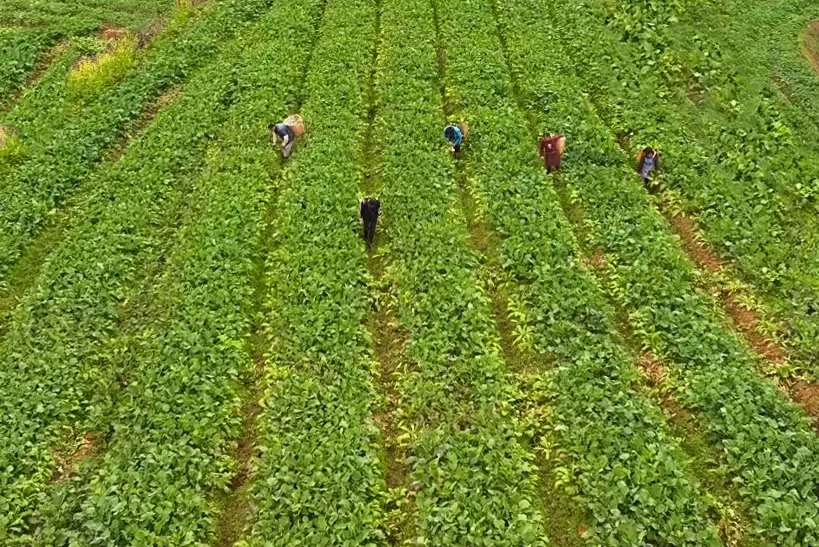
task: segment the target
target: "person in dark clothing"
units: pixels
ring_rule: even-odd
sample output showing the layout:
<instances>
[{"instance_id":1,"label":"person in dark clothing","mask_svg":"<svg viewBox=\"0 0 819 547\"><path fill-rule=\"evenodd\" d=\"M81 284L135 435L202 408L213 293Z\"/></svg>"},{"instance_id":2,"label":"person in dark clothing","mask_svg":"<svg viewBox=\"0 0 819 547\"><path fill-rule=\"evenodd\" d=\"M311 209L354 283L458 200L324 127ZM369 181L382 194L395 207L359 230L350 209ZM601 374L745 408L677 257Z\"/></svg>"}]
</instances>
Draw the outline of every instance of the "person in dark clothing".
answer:
<instances>
[{"instance_id":1,"label":"person in dark clothing","mask_svg":"<svg viewBox=\"0 0 819 547\"><path fill-rule=\"evenodd\" d=\"M281 139L281 152L284 159L288 158L292 152L293 147L295 143L295 134L290 126L283 123L279 123L275 124L271 124L268 126L273 144L277 144L279 139Z\"/></svg>"},{"instance_id":2,"label":"person in dark clothing","mask_svg":"<svg viewBox=\"0 0 819 547\"><path fill-rule=\"evenodd\" d=\"M360 216L363 222L364 238L368 246L372 248L374 240L376 228L380 210L380 203L378 199L372 198L366 198L361 200L360 201Z\"/></svg>"},{"instance_id":3,"label":"person in dark clothing","mask_svg":"<svg viewBox=\"0 0 819 547\"><path fill-rule=\"evenodd\" d=\"M656 189L656 185L651 183L651 177L659 168L659 153L650 147L646 147L638 153L637 171L647 188L651 191Z\"/></svg>"}]
</instances>

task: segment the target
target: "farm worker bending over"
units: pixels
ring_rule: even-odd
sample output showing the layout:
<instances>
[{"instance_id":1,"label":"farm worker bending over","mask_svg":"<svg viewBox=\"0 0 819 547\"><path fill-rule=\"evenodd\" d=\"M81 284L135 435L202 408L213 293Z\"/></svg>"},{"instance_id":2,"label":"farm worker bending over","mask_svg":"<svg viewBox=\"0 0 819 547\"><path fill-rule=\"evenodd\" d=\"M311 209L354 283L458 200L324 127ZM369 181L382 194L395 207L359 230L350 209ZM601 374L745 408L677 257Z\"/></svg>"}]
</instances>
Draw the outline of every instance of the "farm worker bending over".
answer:
<instances>
[{"instance_id":1,"label":"farm worker bending over","mask_svg":"<svg viewBox=\"0 0 819 547\"><path fill-rule=\"evenodd\" d=\"M539 144L539 155L543 158L546 170L550 173L554 170L559 169L561 165L561 157L565 150L565 145L566 141L565 136L561 134L557 135L553 135L550 133L541 137Z\"/></svg>"},{"instance_id":2,"label":"farm worker bending over","mask_svg":"<svg viewBox=\"0 0 819 547\"><path fill-rule=\"evenodd\" d=\"M444 133L445 140L452 145L450 149L454 158L459 154L463 140L466 138L468 131L466 124L455 125L455 123L445 126Z\"/></svg>"},{"instance_id":3,"label":"farm worker bending over","mask_svg":"<svg viewBox=\"0 0 819 547\"><path fill-rule=\"evenodd\" d=\"M380 203L378 199L372 198L367 198L360 200L360 216L363 222L364 234L364 238L368 246L372 248L375 234L376 226L380 210Z\"/></svg>"},{"instance_id":4,"label":"farm worker bending over","mask_svg":"<svg viewBox=\"0 0 819 547\"><path fill-rule=\"evenodd\" d=\"M304 127L302 119L299 115L291 115L281 122L277 124L270 124L268 128L270 132L272 141L274 145L281 139L281 149L282 157L286 159L290 156L297 137L300 137L304 131Z\"/></svg>"},{"instance_id":5,"label":"farm worker bending over","mask_svg":"<svg viewBox=\"0 0 819 547\"><path fill-rule=\"evenodd\" d=\"M649 187L651 175L659 168L659 153L650 147L646 147L638 153L637 170L645 185Z\"/></svg>"}]
</instances>

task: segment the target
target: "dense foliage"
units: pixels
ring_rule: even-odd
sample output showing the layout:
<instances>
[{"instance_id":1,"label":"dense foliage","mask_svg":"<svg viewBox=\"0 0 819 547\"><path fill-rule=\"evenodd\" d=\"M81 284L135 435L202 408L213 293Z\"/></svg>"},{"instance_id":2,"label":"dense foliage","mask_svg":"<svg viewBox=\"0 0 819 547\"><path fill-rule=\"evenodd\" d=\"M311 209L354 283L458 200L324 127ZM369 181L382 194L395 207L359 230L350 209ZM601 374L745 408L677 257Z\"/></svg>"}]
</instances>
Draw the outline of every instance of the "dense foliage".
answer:
<instances>
[{"instance_id":1,"label":"dense foliage","mask_svg":"<svg viewBox=\"0 0 819 547\"><path fill-rule=\"evenodd\" d=\"M758 370L757 357L733 328L671 231L658 205L694 214L706 238L761 297L767 317L781 322L790 354L808 370L819 367L818 198L819 188L815 86L778 30L793 38L813 10L806 0L777 0L743 8L734 0L289 0L42 0L6 0L0 14L0 252L0 545L218 546L237 538L236 546L623 546L814 545L819 543L819 440L804 412ZM269 141L267 125L295 112L303 115L307 130L286 163ZM647 194L633 170L633 154L649 143L662 151L661 200ZM562 170L549 176L536 156L538 135L565 132L569 145ZM357 198L381 198L377 245L368 253L359 233ZM470 125L462 153L453 161L440 134L448 121ZM158 35L121 33L114 44L91 34L110 24L141 29L152 20ZM786 17L752 39L749 32L768 14ZM46 59L51 64L18 95L14 90Z\"/></svg>"},{"instance_id":2,"label":"dense foliage","mask_svg":"<svg viewBox=\"0 0 819 547\"><path fill-rule=\"evenodd\" d=\"M819 269L819 225L816 221L816 194L819 189L819 155L814 149L814 142L801 139L788 124L778 98L769 90L747 89L743 78L731 68L733 63L714 41L688 31L683 40L674 30L689 6L684 2L616 2L606 6L591 0L572 0L570 10L549 6L545 23L554 39L565 45L566 59L588 90L599 113L632 155L642 146L651 145L664 152L662 184L684 198L684 208L698 218L706 237L724 257L731 259L743 277L759 291L777 319L783 322L791 353L815 375L819 345L819 283L814 273Z\"/></svg>"},{"instance_id":3,"label":"dense foliage","mask_svg":"<svg viewBox=\"0 0 819 547\"><path fill-rule=\"evenodd\" d=\"M700 412L701 421L722 453L722 463L742 487L739 492L751 508L756 530L781 545L810 545L817 541L816 519L819 500L816 493L819 465L816 455L817 440L803 412L757 373L753 357L716 311L711 296L697 290L695 273L661 215L657 212L613 137L581 94L578 79L567 75L557 54L548 65L534 53L541 50L528 44L518 50L519 60L517 72L526 101L543 106L531 112L538 124L569 134L573 147L567 158L565 178L577 203L582 205L594 247L603 251L608 262L606 278L613 300L628 313L631 327L644 347L663 359L681 402ZM531 0L525 4L545 7L545 3ZM542 43L549 43L549 35L542 31ZM516 36L516 27L509 29L509 36Z\"/></svg>"},{"instance_id":4,"label":"dense foliage","mask_svg":"<svg viewBox=\"0 0 819 547\"><path fill-rule=\"evenodd\" d=\"M514 406L518 398L513 379L503 360L489 300L478 278L477 259L470 243L448 154L440 138L445 121L439 87L432 5L394 0L381 2L381 46L378 53L376 134L379 161L380 196L388 219L382 255L390 263L383 277L395 292L397 325L410 338L396 382L395 428L408 448L408 485L414 484L418 520L411 536L417 544L503 546L534 546L546 544L537 507L534 465L522 438L523 428ZM409 42L416 45L409 51L401 46Z\"/></svg>"},{"instance_id":5,"label":"dense foliage","mask_svg":"<svg viewBox=\"0 0 819 547\"><path fill-rule=\"evenodd\" d=\"M180 457L193 448L158 426L174 428L184 393L172 408L164 397L172 384L152 386L175 370L183 387L191 381L184 371L193 366L195 351L217 351L219 347L204 346L206 318L199 318L184 298L186 283L195 283L196 250L187 246L209 242L194 231L210 229L208 223L199 226L197 207L230 207L220 199L210 204L210 192L231 192L230 164L225 174L212 173L206 163L229 131L240 132L243 118L260 107L257 89L243 86L240 81L262 78L257 65L237 63L246 52L250 61L263 62L272 20L267 26L246 33L240 42L229 45L222 57L192 78L177 103L165 110L119 161L94 176L96 190L58 250L50 256L35 287L19 305L0 347L3 417L0 426L5 442L0 450L0 539L9 544L14 536L34 531L38 516L32 513L55 476L60 476L59 455L73 453L80 438L91 432L100 444L112 443L103 465L119 485L132 481L134 490L145 481L171 479L161 472L143 475L130 468L130 457L143 450L146 462L165 461L167 474L172 450L159 447L151 454L151 439L177 440ZM137 506L130 522L121 511L131 506L107 490L104 472L84 502L68 488L69 500L77 504L84 533L144 537L146 545L152 545L151 535L178 534L180 529L166 530L168 514L158 513L151 523ZM194 484L212 487L224 484L225 456L197 447L211 476ZM210 438L213 433L230 425L235 432L235 418L227 407L219 425L189 433L189 444L208 441L225 450L226 439ZM256 225L248 218L248 226L236 227L243 246L231 247L228 233L212 237L236 253L253 254L248 242ZM229 352L242 335L219 340L220 332L242 332L241 322L227 329L223 323L210 325L223 351ZM225 376L219 381L230 383L240 369L224 360ZM194 409L178 427L191 427L202 418ZM202 286L216 291L210 297L221 303L217 277ZM248 268L240 259L233 274L240 277ZM174 355L192 358L173 369ZM135 432L150 423L154 437ZM214 264L205 265L199 275L218 271ZM245 293L233 294L235 311ZM249 130L266 130L265 119ZM153 277L164 270L166 278L160 283ZM216 227L226 230L234 224L217 222ZM161 487L143 501L151 504ZM256 179L263 163L248 174ZM229 309L212 309L218 318ZM203 397L210 378L203 376ZM248 185L251 200L259 192ZM291 76L298 69L290 69L280 77ZM211 256L206 245L201 260ZM184 333L185 319L193 322ZM132 490L118 495L138 496ZM188 514L199 516L200 507ZM189 404L202 403L194 396ZM151 327L151 319L163 320ZM222 397L230 405L231 394ZM61 510L75 511L73 504ZM164 334L157 341L157 328Z\"/></svg>"},{"instance_id":6,"label":"dense foliage","mask_svg":"<svg viewBox=\"0 0 819 547\"><path fill-rule=\"evenodd\" d=\"M486 218L501 238L499 253L505 282L510 286L519 338L546 359L551 355L554 369L534 379L535 396L544 398L552 408L544 442L558 466L557 472L594 520L585 535L590 543L605 541L614 546L660 542L673 545L717 544L716 533L707 521L705 507L658 410L635 391L636 372L626 352L617 344L612 325L612 312L590 275L582 269L579 254L568 224L563 221L557 196L550 188L535 155L535 136L528 131L525 115L516 104L490 2L468 3L446 2L441 19L447 51L447 92L473 128L467 164L468 179ZM549 51L541 46L538 32L517 25L513 31L521 51L548 58ZM531 6L507 1L503 19L519 25ZM460 21L472 21L469 35L460 35Z\"/></svg>"},{"instance_id":7,"label":"dense foliage","mask_svg":"<svg viewBox=\"0 0 819 547\"><path fill-rule=\"evenodd\" d=\"M328 0L304 89L306 100L301 111L308 131L285 170L269 258L267 316L270 344L265 361L263 409L259 421L259 459L252 491L256 512L248 543L253 546L350 545L377 545L383 537L384 478L377 451L378 431L372 416L375 395L371 337L363 323L368 303L364 248L358 233L357 200L368 109L367 86L376 38L376 5L370 0Z\"/></svg>"},{"instance_id":8,"label":"dense foliage","mask_svg":"<svg viewBox=\"0 0 819 547\"><path fill-rule=\"evenodd\" d=\"M25 154L23 160L11 166L0 166L0 281L4 278L8 269L19 257L22 249L52 213L88 176L143 115L146 108L171 86L182 81L216 54L224 43L261 15L272 0L229 0L207 7L198 17L181 26L170 28L141 53L134 67L118 82L91 96L73 93L67 74L71 63L64 61L57 66L58 72L46 78L45 82L15 105L5 121L19 134Z\"/></svg>"},{"instance_id":9,"label":"dense foliage","mask_svg":"<svg viewBox=\"0 0 819 547\"><path fill-rule=\"evenodd\" d=\"M167 16L174 4L173 0L125 0L110 2L49 0L45 1L19 0L5 0L0 6L0 106L5 105L7 100L33 71L48 49L62 39L85 36L104 27L125 27L133 31L144 30L152 23L159 23L163 15Z\"/></svg>"}]
</instances>

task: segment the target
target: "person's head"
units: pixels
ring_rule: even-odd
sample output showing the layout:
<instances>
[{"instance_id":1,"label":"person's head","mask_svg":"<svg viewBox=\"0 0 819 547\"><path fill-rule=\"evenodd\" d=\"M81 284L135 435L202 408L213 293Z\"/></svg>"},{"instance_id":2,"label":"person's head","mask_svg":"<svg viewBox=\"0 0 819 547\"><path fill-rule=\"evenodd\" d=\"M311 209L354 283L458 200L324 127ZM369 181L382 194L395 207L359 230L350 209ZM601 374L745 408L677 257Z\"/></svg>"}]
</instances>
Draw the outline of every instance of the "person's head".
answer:
<instances>
[{"instance_id":1,"label":"person's head","mask_svg":"<svg viewBox=\"0 0 819 547\"><path fill-rule=\"evenodd\" d=\"M455 136L455 129L452 125L449 125L445 128L444 135L447 140L454 140Z\"/></svg>"},{"instance_id":2,"label":"person's head","mask_svg":"<svg viewBox=\"0 0 819 547\"><path fill-rule=\"evenodd\" d=\"M644 150L644 154L649 157L653 157L657 154L656 153L654 149L650 147L646 147Z\"/></svg>"},{"instance_id":3,"label":"person's head","mask_svg":"<svg viewBox=\"0 0 819 547\"><path fill-rule=\"evenodd\" d=\"M276 126L276 124L275 123L271 123L268 125L268 129L271 133L275 132Z\"/></svg>"}]
</instances>

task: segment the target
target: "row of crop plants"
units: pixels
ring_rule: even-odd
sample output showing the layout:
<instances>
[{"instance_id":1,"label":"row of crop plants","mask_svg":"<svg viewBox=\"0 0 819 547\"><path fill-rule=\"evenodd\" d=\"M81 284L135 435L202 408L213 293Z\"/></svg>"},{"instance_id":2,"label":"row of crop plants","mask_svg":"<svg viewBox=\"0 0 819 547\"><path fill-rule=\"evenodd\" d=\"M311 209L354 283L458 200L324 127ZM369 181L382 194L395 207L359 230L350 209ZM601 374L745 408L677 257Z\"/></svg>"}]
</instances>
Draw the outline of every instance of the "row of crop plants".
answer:
<instances>
[{"instance_id":1,"label":"row of crop plants","mask_svg":"<svg viewBox=\"0 0 819 547\"><path fill-rule=\"evenodd\" d=\"M266 276L268 287L266 318L268 339L261 414L258 423L258 452L250 491L255 509L244 545L377 545L383 537L385 486L378 453L379 433L372 416L375 397L372 340L363 322L368 311L367 282L363 247L357 231L357 200L368 113L367 87L376 39L376 4L371 0L328 0L305 85L306 100L301 111L307 127L307 136L284 173L284 185L274 226Z\"/></svg>"},{"instance_id":2,"label":"row of crop plants","mask_svg":"<svg viewBox=\"0 0 819 547\"><path fill-rule=\"evenodd\" d=\"M412 544L533 546L547 544L540 513L533 456L524 443L522 423L515 404L521 397L503 357L489 298L478 275L478 258L471 246L452 167L441 141L444 119L435 45L434 10L428 1L381 0L381 36L377 73L375 138L378 148L379 193L387 222L380 256L387 264L382 280L396 298L392 305L398 328L408 339L395 380L394 428L406 453L406 476L402 494L409 497L414 508L405 535ZM415 44L409 50L402 44Z\"/></svg>"},{"instance_id":3,"label":"row of crop plants","mask_svg":"<svg viewBox=\"0 0 819 547\"><path fill-rule=\"evenodd\" d=\"M81 474L55 488L41 512L43 520L36 540L47 545L64 545L70 540L93 544L104 540L116 545L141 544L193 545L217 538L220 495L237 471L231 448L241 431L244 390L240 381L251 381L255 374L248 337L253 323L260 320L254 307L254 288L249 281L259 267L256 258L268 207L274 208L276 192L271 180L278 168L278 152L270 146L266 120L283 116L296 102L322 3L317 0L277 2L248 38L256 45L241 52L242 68L232 73L241 79L240 99L230 107L223 136L208 149L205 169L190 197L192 206L174 239L163 273L151 290L152 320L121 344L128 349L112 365L128 380L109 414L91 427L106 432L104 455L89 463Z\"/></svg>"},{"instance_id":4,"label":"row of crop plants","mask_svg":"<svg viewBox=\"0 0 819 547\"><path fill-rule=\"evenodd\" d=\"M143 404L155 391L141 391L151 387L152 373L174 364L173 357L198 348L203 341L197 339L205 325L191 324L188 333L157 347L150 345L152 333L144 330L149 320L166 320L160 330L170 337L170 325L183 329L179 316L151 301L157 274L169 268L167 286L160 289L178 295L176 283L196 283L185 278L186 247L180 242L179 255L165 262L179 228L201 221L191 202L207 203L207 194L197 201L190 197L222 179L201 179L209 155L217 148L227 120L238 120L254 108L252 103L233 109L231 105L258 100L258 90L249 89L242 81L258 81L258 68L241 60L259 61L273 28L286 24L277 16L227 47L225 53L194 76L177 103L165 110L120 159L97 174L92 182L98 189L55 252L49 256L34 287L15 310L8 331L0 344L0 397L3 413L0 428L4 442L0 452L0 538L7 545L18 535L33 532L41 517L34 514L50 484L71 472L71 459L84 436L103 450L110 439L113 449L101 465L121 462L129 450L117 443L149 441L149 434L135 431L151 421ZM118 523L104 519L118 518L124 507L138 510L114 497L117 489L97 491L80 505L89 526L83 532L104 535ZM170 515L159 510L132 518L128 530L152 516L154 530L161 534ZM134 480L134 469L124 468L119 475L91 483L97 487ZM177 411L158 391L151 407L167 414ZM57 495L75 496L73 484L55 490ZM153 475L159 481L171 472L168 468ZM156 489L145 503L159 502ZM223 340L225 352L230 350L231 340ZM122 429L131 420L134 430ZM163 361L162 352L168 350L168 362ZM267 120L254 120L265 128ZM103 523L92 518L98 512ZM130 440L119 436L130 432ZM197 414L193 423L205 417Z\"/></svg>"},{"instance_id":5,"label":"row of crop plants","mask_svg":"<svg viewBox=\"0 0 819 547\"><path fill-rule=\"evenodd\" d=\"M565 488L587 514L588 528L582 533L587 544L627 545L641 544L716 545L720 543L709 513L708 501L687 468L684 457L659 410L637 390L638 372L616 334L612 310L592 275L582 267L581 255L555 194L537 161L535 136L528 129L524 112L517 106L490 1L469 3L453 1L440 2L442 43L446 44L445 80L448 98L471 127L465 167L470 192L475 196L479 213L497 235L502 278L510 295L510 312L521 347L536 354L542 362L530 383L531 396L548 409L538 426L539 445L555 468L559 488ZM469 33L462 33L462 21L470 21Z\"/></svg>"},{"instance_id":6,"label":"row of crop plants","mask_svg":"<svg viewBox=\"0 0 819 547\"><path fill-rule=\"evenodd\" d=\"M9 268L20 256L22 250L53 212L96 168L106 155L129 131L151 103L172 86L182 82L218 52L234 36L261 15L271 5L271 0L227 1L203 8L202 12L185 23L168 28L138 56L119 81L112 82L88 95L73 93L69 80L70 56L56 66L54 74L49 74L33 92L24 96L2 122L14 129L22 147L21 156L11 163L0 164L0 281L4 278Z\"/></svg>"},{"instance_id":7,"label":"row of crop plants","mask_svg":"<svg viewBox=\"0 0 819 547\"><path fill-rule=\"evenodd\" d=\"M171 0L153 0L146 2L85 3L71 2L33 2L29 0L9 0L0 5L0 105L4 104L24 82L43 58L46 51L62 38L87 35L106 25L115 25L135 30L146 26L170 12L174 4Z\"/></svg>"},{"instance_id":8,"label":"row of crop plants","mask_svg":"<svg viewBox=\"0 0 819 547\"><path fill-rule=\"evenodd\" d=\"M661 4L641 2L624 5L613 15L594 1L573 0L566 10L552 6L543 15L550 22L553 37L565 45L571 69L583 80L600 114L633 155L640 147L652 145L663 153L662 185L683 198L683 208L697 217L707 238L721 255L732 260L742 277L756 287L775 318L784 323L784 335L793 356L815 375L819 343L819 285L816 280L819 240L814 201L819 163L800 146L782 118L773 99L765 96L736 102L733 73L718 64L711 69L695 70L697 58L719 58L711 42L703 42L703 52L689 64L684 63L689 53L675 49L675 42L662 30L675 23L674 3ZM690 71L705 75L697 86L707 91L696 105L685 93ZM649 28L636 22L644 18L655 22ZM718 104L702 111L701 105L709 101Z\"/></svg>"},{"instance_id":9,"label":"row of crop plants","mask_svg":"<svg viewBox=\"0 0 819 547\"><path fill-rule=\"evenodd\" d=\"M23 28L0 28L0 106L4 105L11 99L13 94L33 71L38 61L43 55L58 39L57 33L43 31L39 29Z\"/></svg>"},{"instance_id":10,"label":"row of crop plants","mask_svg":"<svg viewBox=\"0 0 819 547\"><path fill-rule=\"evenodd\" d=\"M816 452L819 443L804 413L757 373L753 356L718 313L711 297L696 289L696 274L660 214L656 211L615 140L582 93L582 86L566 67L567 59L549 34L550 24L529 18L533 10L544 11L547 3L541 0L514 0L497 5L523 101L537 107L529 109L538 127L567 133L571 147L562 177L572 192L572 200L582 206L593 249L602 250L607 261L604 279L615 302L628 314L629 325L644 348L663 360L671 387L682 405L693 410L720 454L719 464L727 470L740 498L746 503L753 522L752 530L781 545L811 545L817 541L819 459Z\"/></svg>"},{"instance_id":11,"label":"row of crop plants","mask_svg":"<svg viewBox=\"0 0 819 547\"><path fill-rule=\"evenodd\" d=\"M819 18L819 11L811 0L783 0L750 4L734 1L699 0L695 3L684 3L680 19L681 24L673 29L677 39L684 38L686 33L703 36L716 43L726 54L724 62L741 77L743 92L749 96L755 93L764 93L777 98L779 107L794 129L803 133L806 139L817 139L819 127L819 81L816 70L806 55L806 39L810 38L808 27Z\"/></svg>"}]
</instances>

